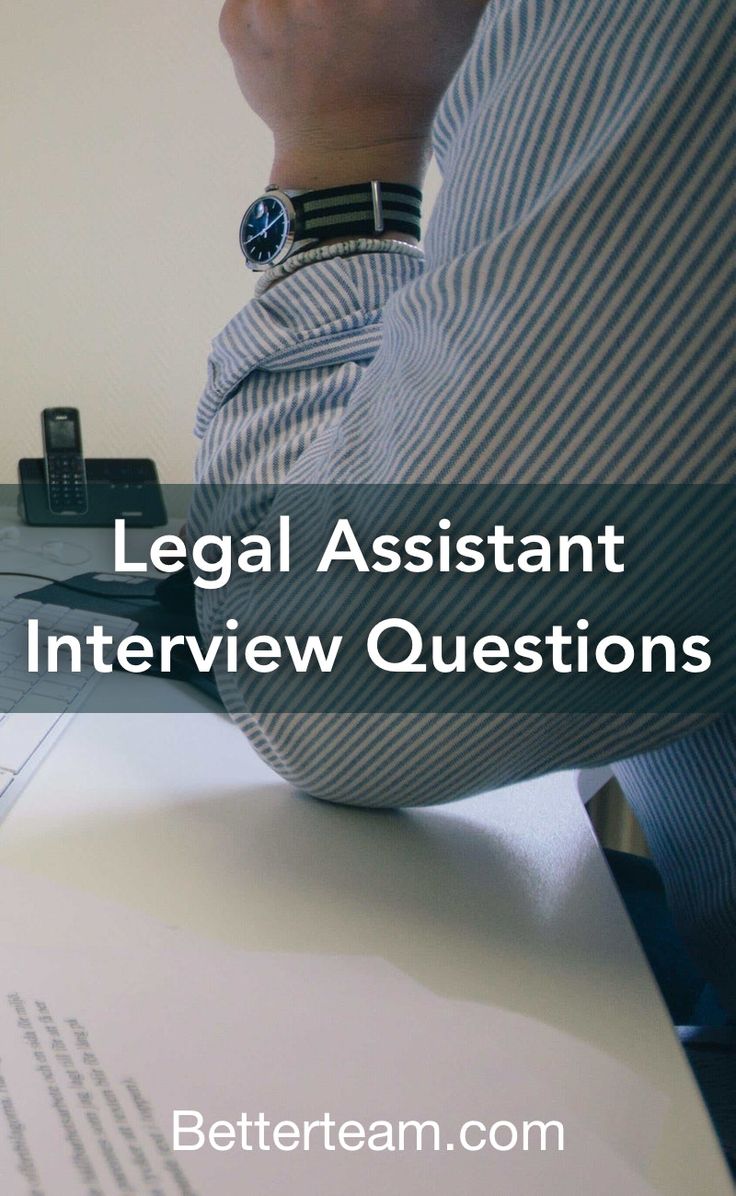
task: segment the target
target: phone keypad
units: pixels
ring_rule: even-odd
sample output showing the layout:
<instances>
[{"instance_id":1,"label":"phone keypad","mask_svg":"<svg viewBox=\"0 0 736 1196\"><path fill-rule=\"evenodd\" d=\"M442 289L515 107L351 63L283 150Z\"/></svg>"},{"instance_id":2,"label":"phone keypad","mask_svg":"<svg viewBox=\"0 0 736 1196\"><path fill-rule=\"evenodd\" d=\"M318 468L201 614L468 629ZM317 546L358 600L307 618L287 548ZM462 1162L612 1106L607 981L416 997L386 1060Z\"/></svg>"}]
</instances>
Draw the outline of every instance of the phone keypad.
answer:
<instances>
[{"instance_id":1,"label":"phone keypad","mask_svg":"<svg viewBox=\"0 0 736 1196\"><path fill-rule=\"evenodd\" d=\"M50 510L55 513L84 513L87 509L87 492L85 468L83 458L76 454L53 456L48 462L48 485Z\"/></svg>"}]
</instances>

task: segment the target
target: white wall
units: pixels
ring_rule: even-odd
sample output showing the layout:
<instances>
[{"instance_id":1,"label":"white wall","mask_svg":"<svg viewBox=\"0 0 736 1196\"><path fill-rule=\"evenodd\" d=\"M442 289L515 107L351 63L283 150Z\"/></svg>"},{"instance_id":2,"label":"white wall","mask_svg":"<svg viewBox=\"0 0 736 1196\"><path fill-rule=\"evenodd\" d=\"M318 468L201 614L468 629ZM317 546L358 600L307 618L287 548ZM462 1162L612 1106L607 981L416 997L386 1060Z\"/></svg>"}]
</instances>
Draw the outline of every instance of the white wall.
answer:
<instances>
[{"instance_id":1,"label":"white wall","mask_svg":"<svg viewBox=\"0 0 736 1196\"><path fill-rule=\"evenodd\" d=\"M209 340L251 293L252 284L237 247L237 227L247 200L263 185L269 163L269 136L241 100L217 32L218 0L24 0L4 6L0 55L2 152L2 264L0 481L14 481L18 456L40 454L39 410L45 405L70 404L81 407L87 455L153 455L166 481L188 480L191 468L193 411L203 379Z\"/></svg>"},{"instance_id":2,"label":"white wall","mask_svg":"<svg viewBox=\"0 0 736 1196\"><path fill-rule=\"evenodd\" d=\"M2 131L2 263L0 481L14 481L18 456L40 454L39 412L43 406L67 404L81 408L87 455L153 455L165 481L188 481L195 444L191 432L195 404L203 382L209 340L252 294L253 280L243 266L236 236L243 209L264 183L271 159L268 132L243 104L217 31L219 0L24 0L4 5L0 60L0 127Z\"/></svg>"}]
</instances>

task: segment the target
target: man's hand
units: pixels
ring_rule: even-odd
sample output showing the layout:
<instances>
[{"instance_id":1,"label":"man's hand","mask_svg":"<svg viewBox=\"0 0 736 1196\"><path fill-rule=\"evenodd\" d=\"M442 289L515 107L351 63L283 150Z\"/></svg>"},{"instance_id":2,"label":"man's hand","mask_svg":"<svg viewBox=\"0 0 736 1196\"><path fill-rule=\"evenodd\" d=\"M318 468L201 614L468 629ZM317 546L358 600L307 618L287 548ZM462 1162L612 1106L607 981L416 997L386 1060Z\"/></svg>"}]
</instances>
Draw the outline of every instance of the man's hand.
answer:
<instances>
[{"instance_id":1,"label":"man's hand","mask_svg":"<svg viewBox=\"0 0 736 1196\"><path fill-rule=\"evenodd\" d=\"M279 185L300 188L319 188L377 178L420 185L428 157L431 120L441 97L470 42L486 0L226 0L220 19L221 36L233 60L238 83L248 103L272 130L276 150L270 179Z\"/></svg>"}]
</instances>

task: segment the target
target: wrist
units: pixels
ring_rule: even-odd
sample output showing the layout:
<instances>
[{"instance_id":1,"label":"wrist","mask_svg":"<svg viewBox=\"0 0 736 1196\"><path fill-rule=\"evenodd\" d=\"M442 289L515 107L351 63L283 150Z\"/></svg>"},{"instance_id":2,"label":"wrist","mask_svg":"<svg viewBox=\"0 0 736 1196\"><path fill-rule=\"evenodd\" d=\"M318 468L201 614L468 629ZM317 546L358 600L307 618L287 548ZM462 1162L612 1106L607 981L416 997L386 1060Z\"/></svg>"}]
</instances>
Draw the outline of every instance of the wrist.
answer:
<instances>
[{"instance_id":1,"label":"wrist","mask_svg":"<svg viewBox=\"0 0 736 1196\"><path fill-rule=\"evenodd\" d=\"M269 182L287 190L317 190L363 182L370 179L386 179L407 184L421 189L428 165L431 151L427 139L407 139L388 143L337 148L315 145L306 141L291 145L277 143Z\"/></svg>"}]
</instances>

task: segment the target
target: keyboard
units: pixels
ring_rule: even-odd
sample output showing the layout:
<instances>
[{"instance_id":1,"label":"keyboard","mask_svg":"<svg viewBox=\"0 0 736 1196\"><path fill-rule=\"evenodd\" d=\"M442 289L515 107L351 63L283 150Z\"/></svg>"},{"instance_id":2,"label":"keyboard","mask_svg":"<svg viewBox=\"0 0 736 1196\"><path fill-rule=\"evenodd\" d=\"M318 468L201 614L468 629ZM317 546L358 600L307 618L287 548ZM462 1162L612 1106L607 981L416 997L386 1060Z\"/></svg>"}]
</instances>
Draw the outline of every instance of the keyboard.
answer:
<instances>
[{"instance_id":1,"label":"keyboard","mask_svg":"<svg viewBox=\"0 0 736 1196\"><path fill-rule=\"evenodd\" d=\"M83 646L81 671L29 674L26 667L27 649L27 621L31 618L38 619L40 633L71 634L82 640L95 624L103 623L106 633L115 638L104 656L110 660L119 641L137 629L132 620L18 598L0 598L0 820L5 816L32 773L70 721L69 716L81 708L100 678Z\"/></svg>"}]
</instances>

